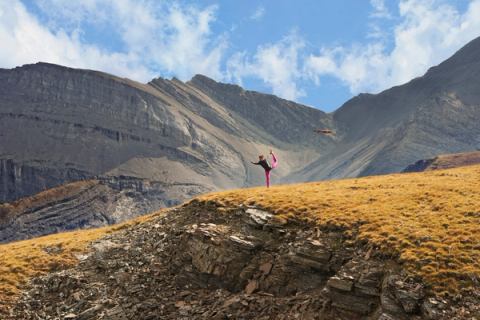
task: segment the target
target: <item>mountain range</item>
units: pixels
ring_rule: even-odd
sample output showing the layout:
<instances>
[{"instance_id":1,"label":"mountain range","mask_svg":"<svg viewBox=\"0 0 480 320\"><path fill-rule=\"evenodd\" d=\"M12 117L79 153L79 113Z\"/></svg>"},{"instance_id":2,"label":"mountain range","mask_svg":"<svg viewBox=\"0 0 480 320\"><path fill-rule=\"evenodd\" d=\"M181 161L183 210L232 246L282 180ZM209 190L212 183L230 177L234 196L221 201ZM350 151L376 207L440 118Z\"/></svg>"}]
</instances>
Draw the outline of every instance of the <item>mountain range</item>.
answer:
<instances>
[{"instance_id":1,"label":"mountain range","mask_svg":"<svg viewBox=\"0 0 480 320\"><path fill-rule=\"evenodd\" d=\"M115 181L115 186L131 185L131 181L149 185L149 191L157 194L153 207L179 203L197 194L218 190L263 185L263 171L250 163L273 148L279 160L279 167L273 171L273 183L309 181L400 172L419 159L433 158L439 154L470 151L480 148L480 38L476 38L440 65L431 68L425 75L377 94L361 94L348 101L332 114L271 95L245 90L237 85L220 83L202 75L197 75L187 82L157 78L145 84L97 71L70 68L46 63L38 63L10 69L0 69L0 202L10 202L66 183L83 180ZM316 131L329 129L335 134L325 135Z\"/></svg>"}]
</instances>

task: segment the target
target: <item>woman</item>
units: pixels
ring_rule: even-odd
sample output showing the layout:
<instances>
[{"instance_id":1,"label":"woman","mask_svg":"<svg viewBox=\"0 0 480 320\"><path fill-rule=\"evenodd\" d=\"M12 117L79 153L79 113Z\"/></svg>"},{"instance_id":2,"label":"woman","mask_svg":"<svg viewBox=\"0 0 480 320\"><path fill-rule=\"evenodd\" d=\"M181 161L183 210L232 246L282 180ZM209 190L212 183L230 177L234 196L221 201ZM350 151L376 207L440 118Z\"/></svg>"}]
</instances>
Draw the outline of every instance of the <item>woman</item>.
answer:
<instances>
[{"instance_id":1,"label":"woman","mask_svg":"<svg viewBox=\"0 0 480 320\"><path fill-rule=\"evenodd\" d=\"M259 161L255 163L256 162L250 162L253 164L262 166L265 171L266 183L267 188L269 187L270 183L270 171L277 167L278 163L278 162L272 150L270 150L270 153L272 157L272 164L270 165L263 155L259 155Z\"/></svg>"}]
</instances>

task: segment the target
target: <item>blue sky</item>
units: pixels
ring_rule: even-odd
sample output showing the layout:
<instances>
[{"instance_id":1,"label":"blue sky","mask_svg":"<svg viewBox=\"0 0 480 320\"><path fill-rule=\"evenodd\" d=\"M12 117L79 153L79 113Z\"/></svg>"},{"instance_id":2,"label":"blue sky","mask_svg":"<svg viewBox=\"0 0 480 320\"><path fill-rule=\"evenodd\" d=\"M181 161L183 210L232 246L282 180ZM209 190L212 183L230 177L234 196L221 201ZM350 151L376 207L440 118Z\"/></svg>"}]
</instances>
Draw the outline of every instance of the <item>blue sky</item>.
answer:
<instances>
[{"instance_id":1,"label":"blue sky","mask_svg":"<svg viewBox=\"0 0 480 320\"><path fill-rule=\"evenodd\" d=\"M224 1L88 0L78 1L56 0L14 0L0 2L0 67L8 68L28 63L43 61L75 67L96 69L144 82L158 76L170 78L174 76L186 81L199 72L220 81L237 83L248 89L271 93L327 111L333 111L351 97L362 92L376 93L424 74L428 68L443 61L468 42L480 35L480 0L342 0L330 1L316 0Z\"/></svg>"}]
</instances>

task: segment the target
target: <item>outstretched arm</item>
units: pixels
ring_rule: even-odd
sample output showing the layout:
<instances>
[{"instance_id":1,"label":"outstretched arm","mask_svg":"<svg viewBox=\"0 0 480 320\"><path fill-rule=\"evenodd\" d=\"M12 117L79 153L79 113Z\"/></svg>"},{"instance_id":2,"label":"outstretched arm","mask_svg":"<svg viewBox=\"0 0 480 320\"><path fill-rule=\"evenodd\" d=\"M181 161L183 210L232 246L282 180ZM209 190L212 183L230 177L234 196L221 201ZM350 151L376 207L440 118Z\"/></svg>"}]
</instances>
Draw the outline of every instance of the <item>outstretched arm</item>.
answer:
<instances>
[{"instance_id":1,"label":"outstretched arm","mask_svg":"<svg viewBox=\"0 0 480 320\"><path fill-rule=\"evenodd\" d=\"M257 162L252 162L251 160L251 163L255 165L259 165L261 163Z\"/></svg>"}]
</instances>

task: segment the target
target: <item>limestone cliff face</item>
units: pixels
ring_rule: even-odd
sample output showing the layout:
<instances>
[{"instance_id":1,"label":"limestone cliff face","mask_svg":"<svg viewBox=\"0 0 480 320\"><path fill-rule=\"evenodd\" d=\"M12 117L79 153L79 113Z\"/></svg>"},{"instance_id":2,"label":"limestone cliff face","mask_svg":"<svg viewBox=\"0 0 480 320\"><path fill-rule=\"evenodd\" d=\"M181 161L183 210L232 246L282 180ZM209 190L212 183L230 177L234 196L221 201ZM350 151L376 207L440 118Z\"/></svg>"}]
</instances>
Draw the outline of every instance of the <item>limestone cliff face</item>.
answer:
<instances>
[{"instance_id":1,"label":"limestone cliff face","mask_svg":"<svg viewBox=\"0 0 480 320\"><path fill-rule=\"evenodd\" d=\"M178 148L189 143L189 138L185 129L173 124L174 115L168 111L166 105L160 103L152 95L128 85L124 81L96 72L70 69L46 64L37 64L0 72L1 93L0 114L1 129L0 140L0 156L13 165L3 167L10 172L3 173L1 179L8 186L21 180L24 187L1 193L4 200L11 200L57 184L103 173L134 157L141 156L166 156L173 153L181 153ZM4 175L15 175L15 182ZM10 168L17 168L16 174L12 174ZM30 176L24 174L32 171L36 173ZM69 173L80 171L79 175ZM36 182L43 179L43 183Z\"/></svg>"},{"instance_id":2,"label":"limestone cliff face","mask_svg":"<svg viewBox=\"0 0 480 320\"><path fill-rule=\"evenodd\" d=\"M87 179L93 176L87 172L85 172L72 168L68 168L64 169L44 166L35 166L26 164L9 159L0 159L0 203L12 201L19 196L36 194L39 190L44 190L50 187L62 184L66 181L75 181Z\"/></svg>"}]
</instances>

